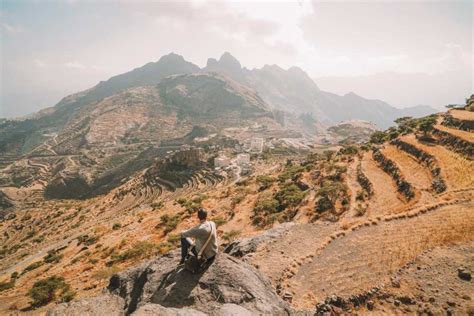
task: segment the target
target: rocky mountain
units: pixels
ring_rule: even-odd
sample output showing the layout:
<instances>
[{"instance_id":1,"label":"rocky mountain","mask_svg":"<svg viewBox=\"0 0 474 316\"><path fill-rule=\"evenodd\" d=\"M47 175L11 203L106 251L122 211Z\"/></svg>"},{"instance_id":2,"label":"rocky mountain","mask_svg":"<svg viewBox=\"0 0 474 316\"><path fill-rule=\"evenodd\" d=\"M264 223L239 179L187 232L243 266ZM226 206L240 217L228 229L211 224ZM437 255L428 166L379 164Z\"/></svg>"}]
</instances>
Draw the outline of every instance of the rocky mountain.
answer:
<instances>
[{"instance_id":1,"label":"rocky mountain","mask_svg":"<svg viewBox=\"0 0 474 316\"><path fill-rule=\"evenodd\" d=\"M243 129L237 132L226 133L225 137L237 138L241 141L257 135L273 138L295 138L321 133L321 124L332 125L342 120L361 119L374 122L383 127L389 125L398 116L419 115L430 110L423 107L401 111L381 101L365 99L352 93L342 96L322 91L304 71L296 67L285 70L275 65L251 70L242 67L238 60L226 52L219 60L210 59L204 69L186 61L183 57L172 53L132 71L112 77L87 90L66 97L55 106L22 120L6 120L0 123L0 167L6 168L0 173L0 185L17 187L32 186L39 183L48 197L84 197L104 192L104 188L110 189L120 184L133 174L150 165L150 148L181 145L187 142L183 137L198 126L215 133L234 128ZM161 156L166 150L158 150Z\"/></svg>"},{"instance_id":2,"label":"rocky mountain","mask_svg":"<svg viewBox=\"0 0 474 316\"><path fill-rule=\"evenodd\" d=\"M209 71L222 73L246 85L253 87L262 97L266 101L277 109L301 113L312 113L320 122L331 124L344 120L356 119L370 121L376 124L381 128L387 128L392 125L395 119L402 116L411 116L420 117L436 112L432 108L425 106L419 106L412 108L398 109L380 100L369 100L352 93L342 96L320 90L314 81L304 71L297 67L291 67L287 71L276 65L266 65L262 68L250 70L241 66L238 60L228 53L224 53L219 60L210 58L204 71Z\"/></svg>"},{"instance_id":3,"label":"rocky mountain","mask_svg":"<svg viewBox=\"0 0 474 316\"><path fill-rule=\"evenodd\" d=\"M4 162L6 168L1 172L0 181L1 186L25 187L40 182L45 188L44 194L50 198L81 198L106 192L117 186L134 173L149 167L156 158L162 157L168 150L172 150L192 141L188 136L197 127L213 131L219 131L225 128L261 124L274 129L281 128L270 108L253 90L221 75L205 73L182 74L165 77L158 84L132 87L86 104L83 98L95 98L97 91L106 91L99 87L114 86L112 82L139 84L150 83L146 76L138 83L136 72L151 73L147 68L169 69L161 65L168 57L155 64L146 66L129 74L113 78L79 97L71 97L56 106L53 111L40 117L16 122L9 121L0 127L2 138L2 151L9 160ZM61 113L64 120L55 121ZM215 138L216 143L222 139Z\"/></svg>"}]
</instances>

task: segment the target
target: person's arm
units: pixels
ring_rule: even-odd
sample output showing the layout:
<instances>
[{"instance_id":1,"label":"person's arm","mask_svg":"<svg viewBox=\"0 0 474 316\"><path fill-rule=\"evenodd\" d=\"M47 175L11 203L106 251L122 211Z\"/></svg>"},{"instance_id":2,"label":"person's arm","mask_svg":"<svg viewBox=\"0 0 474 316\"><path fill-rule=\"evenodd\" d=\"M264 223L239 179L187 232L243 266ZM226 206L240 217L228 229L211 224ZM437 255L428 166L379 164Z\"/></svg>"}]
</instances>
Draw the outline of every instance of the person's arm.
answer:
<instances>
[{"instance_id":1,"label":"person's arm","mask_svg":"<svg viewBox=\"0 0 474 316\"><path fill-rule=\"evenodd\" d=\"M181 237L184 238L196 238L197 236L197 234L200 228L199 225L198 225L194 227L184 231L181 233Z\"/></svg>"}]
</instances>

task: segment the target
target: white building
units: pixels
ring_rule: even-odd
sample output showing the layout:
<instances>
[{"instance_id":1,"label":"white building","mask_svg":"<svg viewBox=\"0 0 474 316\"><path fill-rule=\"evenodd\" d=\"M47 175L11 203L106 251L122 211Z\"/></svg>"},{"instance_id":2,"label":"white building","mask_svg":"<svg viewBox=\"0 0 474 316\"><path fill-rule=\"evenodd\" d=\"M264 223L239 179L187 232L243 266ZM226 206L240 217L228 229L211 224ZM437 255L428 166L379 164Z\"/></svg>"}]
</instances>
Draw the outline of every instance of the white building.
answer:
<instances>
[{"instance_id":1,"label":"white building","mask_svg":"<svg viewBox=\"0 0 474 316\"><path fill-rule=\"evenodd\" d=\"M250 156L249 154L241 153L243 154L238 154L236 160L237 165L241 166L250 164Z\"/></svg>"},{"instance_id":2,"label":"white building","mask_svg":"<svg viewBox=\"0 0 474 316\"><path fill-rule=\"evenodd\" d=\"M224 168L230 165L231 162L229 158L225 156L219 156L214 159L214 166L217 168Z\"/></svg>"},{"instance_id":3,"label":"white building","mask_svg":"<svg viewBox=\"0 0 474 316\"><path fill-rule=\"evenodd\" d=\"M252 152L261 153L263 150L263 139L261 138L253 138L250 143L250 152Z\"/></svg>"}]
</instances>

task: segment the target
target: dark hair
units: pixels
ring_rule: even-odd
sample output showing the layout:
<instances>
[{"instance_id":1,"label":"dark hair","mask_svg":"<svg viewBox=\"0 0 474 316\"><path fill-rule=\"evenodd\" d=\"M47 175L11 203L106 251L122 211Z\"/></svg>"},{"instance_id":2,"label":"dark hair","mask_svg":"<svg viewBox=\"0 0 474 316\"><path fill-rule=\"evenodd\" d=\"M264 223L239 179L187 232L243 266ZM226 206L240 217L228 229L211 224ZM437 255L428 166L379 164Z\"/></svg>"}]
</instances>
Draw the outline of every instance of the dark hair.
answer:
<instances>
[{"instance_id":1,"label":"dark hair","mask_svg":"<svg viewBox=\"0 0 474 316\"><path fill-rule=\"evenodd\" d=\"M201 220L205 220L207 217L207 211L205 211L205 210L201 208L201 209L198 210L198 218Z\"/></svg>"}]
</instances>

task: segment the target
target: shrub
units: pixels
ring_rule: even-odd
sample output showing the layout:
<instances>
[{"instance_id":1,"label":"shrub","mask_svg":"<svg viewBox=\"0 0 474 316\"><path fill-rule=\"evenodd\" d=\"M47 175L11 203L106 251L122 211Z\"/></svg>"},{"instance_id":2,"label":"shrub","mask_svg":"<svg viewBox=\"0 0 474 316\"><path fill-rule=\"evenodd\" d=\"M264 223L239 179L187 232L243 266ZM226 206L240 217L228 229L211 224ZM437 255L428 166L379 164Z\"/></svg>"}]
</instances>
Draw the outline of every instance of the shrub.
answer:
<instances>
[{"instance_id":1,"label":"shrub","mask_svg":"<svg viewBox=\"0 0 474 316\"><path fill-rule=\"evenodd\" d=\"M387 136L384 132L380 131L375 131L370 137L370 142L374 144L381 144L387 140Z\"/></svg>"},{"instance_id":2,"label":"shrub","mask_svg":"<svg viewBox=\"0 0 474 316\"><path fill-rule=\"evenodd\" d=\"M270 176L266 176L262 175L263 176L257 176L256 180L260 185L260 186L259 190L262 191L270 187L276 180L275 178Z\"/></svg>"},{"instance_id":3,"label":"shrub","mask_svg":"<svg viewBox=\"0 0 474 316\"><path fill-rule=\"evenodd\" d=\"M86 234L84 235L82 235L78 237L77 236L78 244L76 245L80 246L79 245L83 244L87 246L89 246L95 243L99 240L99 236L90 236Z\"/></svg>"},{"instance_id":4,"label":"shrub","mask_svg":"<svg viewBox=\"0 0 474 316\"><path fill-rule=\"evenodd\" d=\"M318 213L322 213L328 210L332 210L334 209L334 205L331 201L327 196L323 196L317 200L315 208Z\"/></svg>"},{"instance_id":5,"label":"shrub","mask_svg":"<svg viewBox=\"0 0 474 316\"><path fill-rule=\"evenodd\" d=\"M126 261L132 259L143 258L151 255L156 253L158 246L150 242L142 241L143 242L138 242L134 244L131 248L124 251L119 254L111 254L112 260L107 263L108 266L118 263Z\"/></svg>"},{"instance_id":6,"label":"shrub","mask_svg":"<svg viewBox=\"0 0 474 316\"><path fill-rule=\"evenodd\" d=\"M357 216L362 216L366 213L367 207L368 206L363 206L360 204L359 203L355 209L354 209L356 217Z\"/></svg>"},{"instance_id":7,"label":"shrub","mask_svg":"<svg viewBox=\"0 0 474 316\"><path fill-rule=\"evenodd\" d=\"M226 223L228 222L221 216L218 216L211 219L211 221L213 221L216 225L216 227L218 227L225 224Z\"/></svg>"},{"instance_id":8,"label":"shrub","mask_svg":"<svg viewBox=\"0 0 474 316\"><path fill-rule=\"evenodd\" d=\"M16 276L14 278L13 273L9 281L1 282L0 283L0 293L9 289L13 288L15 286Z\"/></svg>"},{"instance_id":9,"label":"shrub","mask_svg":"<svg viewBox=\"0 0 474 316\"><path fill-rule=\"evenodd\" d=\"M279 207L283 210L289 207L295 207L299 205L303 199L305 195L305 192L300 189L299 187L294 184L289 184L291 185L285 185L281 190L277 192L275 196L276 200L278 200L279 204Z\"/></svg>"},{"instance_id":10,"label":"shrub","mask_svg":"<svg viewBox=\"0 0 474 316\"><path fill-rule=\"evenodd\" d=\"M38 268L42 266L45 262L43 261L38 261L36 262L35 262L26 267L22 272L22 274L24 274L28 272Z\"/></svg>"},{"instance_id":11,"label":"shrub","mask_svg":"<svg viewBox=\"0 0 474 316\"><path fill-rule=\"evenodd\" d=\"M262 213L266 214L277 213L279 210L280 205L278 201L272 197L270 198L266 198L257 200L254 207L254 213Z\"/></svg>"},{"instance_id":12,"label":"shrub","mask_svg":"<svg viewBox=\"0 0 474 316\"><path fill-rule=\"evenodd\" d=\"M179 215L175 215L171 216L167 214L165 214L160 217L161 223L156 226L159 227L163 227L164 225L164 233L166 234L175 229L176 229L177 226L180 220L180 216Z\"/></svg>"},{"instance_id":13,"label":"shrub","mask_svg":"<svg viewBox=\"0 0 474 316\"><path fill-rule=\"evenodd\" d=\"M59 253L55 250L49 250L47 254L43 259L44 263L58 263L62 259L63 255Z\"/></svg>"},{"instance_id":14,"label":"shrub","mask_svg":"<svg viewBox=\"0 0 474 316\"><path fill-rule=\"evenodd\" d=\"M232 197L231 201L231 205L233 208L238 204L242 202L244 200L245 196L244 194L237 194L236 196Z\"/></svg>"},{"instance_id":15,"label":"shrub","mask_svg":"<svg viewBox=\"0 0 474 316\"><path fill-rule=\"evenodd\" d=\"M232 230L228 232L226 232L222 235L222 239L228 242L232 242L234 240L239 236L241 232L236 230Z\"/></svg>"},{"instance_id":16,"label":"shrub","mask_svg":"<svg viewBox=\"0 0 474 316\"><path fill-rule=\"evenodd\" d=\"M112 227L113 230L117 230L121 228L121 224L119 223L114 223Z\"/></svg>"},{"instance_id":17,"label":"shrub","mask_svg":"<svg viewBox=\"0 0 474 316\"><path fill-rule=\"evenodd\" d=\"M44 239L45 238L44 235L42 235L32 240L32 241L36 243L41 243Z\"/></svg>"},{"instance_id":18,"label":"shrub","mask_svg":"<svg viewBox=\"0 0 474 316\"><path fill-rule=\"evenodd\" d=\"M326 180L327 181L324 181L322 186L318 191L318 195L325 198L326 199L334 206L337 200L340 198L344 197L346 194L348 189L346 185L342 182Z\"/></svg>"},{"instance_id":19,"label":"shrub","mask_svg":"<svg viewBox=\"0 0 474 316\"><path fill-rule=\"evenodd\" d=\"M32 306L37 307L45 305L53 301L58 297L62 302L66 302L70 301L74 297L75 293L70 290L70 286L65 281L63 277L51 276L49 278L35 282L32 288L29 290L28 295L33 299Z\"/></svg>"},{"instance_id":20,"label":"shrub","mask_svg":"<svg viewBox=\"0 0 474 316\"><path fill-rule=\"evenodd\" d=\"M164 205L165 204L161 201L157 201L159 202L155 202L150 205L153 209L153 210L157 210L162 208Z\"/></svg>"},{"instance_id":21,"label":"shrub","mask_svg":"<svg viewBox=\"0 0 474 316\"><path fill-rule=\"evenodd\" d=\"M284 182L290 179L292 180L296 180L301 174L305 169L305 167L301 166L287 165L284 171L279 175L278 176L278 181L283 182Z\"/></svg>"}]
</instances>

